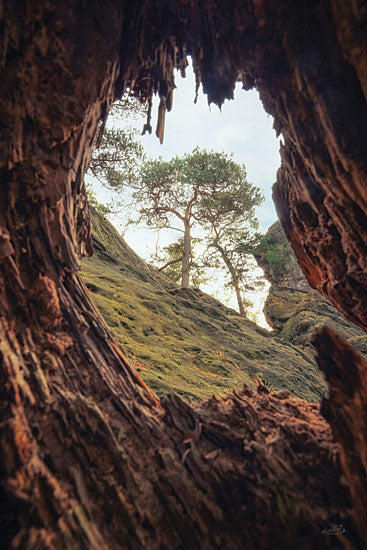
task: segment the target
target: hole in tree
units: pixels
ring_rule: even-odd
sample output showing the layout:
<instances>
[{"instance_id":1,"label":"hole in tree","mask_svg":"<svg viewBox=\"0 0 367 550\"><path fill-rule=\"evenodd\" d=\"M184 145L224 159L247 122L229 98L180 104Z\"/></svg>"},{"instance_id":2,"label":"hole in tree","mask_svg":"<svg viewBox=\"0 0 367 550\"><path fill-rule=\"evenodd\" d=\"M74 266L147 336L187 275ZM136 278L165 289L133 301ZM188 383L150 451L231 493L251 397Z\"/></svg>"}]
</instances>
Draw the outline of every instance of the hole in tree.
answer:
<instances>
[{"instance_id":1,"label":"hole in tree","mask_svg":"<svg viewBox=\"0 0 367 550\"><path fill-rule=\"evenodd\" d=\"M137 257L134 252L150 264L158 245L162 250L176 240L180 233L172 229L156 231L144 224L126 225L127 216L138 217L131 191L126 191L120 200L131 205L128 210L115 203L116 211L108 216L117 229L124 231L124 237L130 248L121 249L116 233L113 237L100 222L95 223L94 246L100 266L94 265L95 259L85 260L83 270L90 290L99 289L93 296L107 323L115 333L132 364L155 393L161 394L172 390L189 400L203 399L211 395L222 396L229 390L242 387L244 382L254 387L254 379L265 380L273 389L289 389L297 395L314 400L322 393L322 383L318 380L298 380L292 371L300 358L298 352L288 352L283 358L262 327L270 328L261 312L270 285L265 281L265 289L252 291L250 287L243 298L253 301L248 317L258 326L238 316L236 295L233 288L226 288L226 266L207 269L209 280L196 285L190 278L190 289L180 288ZM197 104L193 104L195 83L192 71L188 70L184 80L177 72L173 108L166 116L163 146L155 136L134 136L143 147L148 158L168 160L189 154L197 147L208 151L223 152L246 169L248 181L260 189L266 199L256 211L260 230L264 235L277 218L271 196L271 190L279 163L279 143L272 128L273 120L266 114L256 91L244 92L240 83L236 86L234 100L225 102L221 111L213 104L209 110L206 96L199 94ZM270 271L279 279L284 262L288 261L288 245L273 232L259 263L264 268L264 259L271 266ZM106 204L114 195L94 178L92 184L98 200ZM113 130L124 130L132 124L129 114L127 120L119 116L110 118L107 127ZM264 276L262 271L253 258L247 267L255 280ZM200 226L194 225L191 232L194 241L203 235ZM140 115L133 123L140 133L146 117ZM195 253L200 258L206 255L205 246L198 245ZM172 216L169 225L181 228L180 220ZM155 98L152 112L157 114L159 99ZM134 306L134 319L128 314ZM269 318L274 328L277 320ZM274 313L274 299L270 306ZM153 114L152 127L156 123Z\"/></svg>"}]
</instances>

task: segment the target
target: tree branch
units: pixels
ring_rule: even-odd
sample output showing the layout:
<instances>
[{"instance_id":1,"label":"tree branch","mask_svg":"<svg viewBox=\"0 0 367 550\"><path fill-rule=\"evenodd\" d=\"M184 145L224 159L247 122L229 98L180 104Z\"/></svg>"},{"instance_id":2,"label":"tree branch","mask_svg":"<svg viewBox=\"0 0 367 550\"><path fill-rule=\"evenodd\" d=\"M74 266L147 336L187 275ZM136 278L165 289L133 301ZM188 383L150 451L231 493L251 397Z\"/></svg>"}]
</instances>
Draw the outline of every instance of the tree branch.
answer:
<instances>
[{"instance_id":1,"label":"tree branch","mask_svg":"<svg viewBox=\"0 0 367 550\"><path fill-rule=\"evenodd\" d=\"M170 212L174 214L180 219L181 219L183 222L185 218L175 209L171 207L159 206L158 202L159 198L158 193L155 193L152 198L153 198L154 202L154 207L153 207L156 212L160 211L165 212Z\"/></svg>"},{"instance_id":2,"label":"tree branch","mask_svg":"<svg viewBox=\"0 0 367 550\"><path fill-rule=\"evenodd\" d=\"M170 212L174 214L178 217L183 221L184 221L184 216L181 215L176 209L168 207L159 206L153 208L157 211L168 212Z\"/></svg>"},{"instance_id":3,"label":"tree branch","mask_svg":"<svg viewBox=\"0 0 367 550\"><path fill-rule=\"evenodd\" d=\"M182 261L182 255L180 258L171 260L166 263L166 264L159 268L158 269L159 272L163 271L165 269L170 265L172 265L181 261Z\"/></svg>"},{"instance_id":4,"label":"tree branch","mask_svg":"<svg viewBox=\"0 0 367 550\"><path fill-rule=\"evenodd\" d=\"M199 192L198 188L195 188L194 190L194 194L192 198L190 200L185 211L185 217L187 220L190 216L192 204L197 200Z\"/></svg>"},{"instance_id":5,"label":"tree branch","mask_svg":"<svg viewBox=\"0 0 367 550\"><path fill-rule=\"evenodd\" d=\"M180 229L179 228L168 225L166 225L159 227L147 226L143 226L143 228L151 230L155 230L159 231L163 229L169 229L177 231L184 233L184 230Z\"/></svg>"}]
</instances>

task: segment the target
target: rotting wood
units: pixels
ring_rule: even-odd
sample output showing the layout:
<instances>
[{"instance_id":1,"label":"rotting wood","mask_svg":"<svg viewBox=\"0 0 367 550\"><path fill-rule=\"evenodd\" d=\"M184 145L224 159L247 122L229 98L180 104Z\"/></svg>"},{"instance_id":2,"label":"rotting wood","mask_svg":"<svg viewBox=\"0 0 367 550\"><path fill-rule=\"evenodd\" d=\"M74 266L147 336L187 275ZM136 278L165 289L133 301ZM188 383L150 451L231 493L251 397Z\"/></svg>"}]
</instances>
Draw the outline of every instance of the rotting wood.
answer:
<instances>
[{"instance_id":1,"label":"rotting wood","mask_svg":"<svg viewBox=\"0 0 367 550\"><path fill-rule=\"evenodd\" d=\"M2 418L0 428L1 472L3 548L11 544L11 549L132 549L295 548L338 548L363 548L363 526L351 516L364 518L359 490L351 483L351 499L339 463L338 447L316 405L270 394L255 395L247 388L220 400L214 398L195 409L174 395L162 399L163 415L141 385L129 364L110 346L111 336L79 276L79 255L91 252L90 223L83 176L98 127L114 99L128 88L145 100L157 91L171 110L175 67L183 67L188 53L209 100L219 104L231 97L238 78L246 89L256 86L284 141L282 166L274 193L282 222L310 283L329 296L348 317L366 327L366 300L365 145L358 128L365 127L366 105L363 96L366 50L364 3L276 2L234 1L230 11L225 2L126 2L40 2L24 1L21 11L14 2L1 4L0 106L2 127L0 138L0 361ZM342 399L354 416L353 441L363 437L357 418L360 403L331 391L329 411ZM349 435L338 432L334 417L328 419L341 444L342 468L349 479ZM323 538L322 531L343 524L349 536ZM201 424L200 436L186 438L191 433ZM355 394L365 400L362 385ZM56 363L47 355L52 349Z\"/></svg>"},{"instance_id":2,"label":"rotting wood","mask_svg":"<svg viewBox=\"0 0 367 550\"><path fill-rule=\"evenodd\" d=\"M350 345L334 331L326 326L316 332L313 338L313 342L318 352L317 358L320 368L324 373L329 386L329 396L323 400L321 407L321 413L331 425L335 440L340 443L341 447L340 459L351 491L352 498L355 502L353 509L359 512L355 514L355 520L359 527L359 531L363 541L367 541L367 442L365 436L367 432L367 365L360 353L352 349Z\"/></svg>"}]
</instances>

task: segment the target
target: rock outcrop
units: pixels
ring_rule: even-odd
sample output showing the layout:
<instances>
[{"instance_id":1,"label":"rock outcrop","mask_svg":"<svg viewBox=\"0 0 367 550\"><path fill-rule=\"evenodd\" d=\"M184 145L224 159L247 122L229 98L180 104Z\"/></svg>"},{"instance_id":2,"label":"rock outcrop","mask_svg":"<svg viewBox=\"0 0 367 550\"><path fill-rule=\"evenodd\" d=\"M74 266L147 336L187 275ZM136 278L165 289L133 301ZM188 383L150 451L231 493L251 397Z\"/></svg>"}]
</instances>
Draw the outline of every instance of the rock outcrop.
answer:
<instances>
[{"instance_id":1,"label":"rock outcrop","mask_svg":"<svg viewBox=\"0 0 367 550\"><path fill-rule=\"evenodd\" d=\"M282 228L280 222L276 222L269 229L265 237L264 250L255 257L271 285L264 307L264 314L268 323L279 336L294 344L303 348L310 346L315 329L325 325L335 330L340 334L354 347L363 353L367 353L367 336L359 327L351 323L325 298L317 291L310 287L299 265Z\"/></svg>"}]
</instances>

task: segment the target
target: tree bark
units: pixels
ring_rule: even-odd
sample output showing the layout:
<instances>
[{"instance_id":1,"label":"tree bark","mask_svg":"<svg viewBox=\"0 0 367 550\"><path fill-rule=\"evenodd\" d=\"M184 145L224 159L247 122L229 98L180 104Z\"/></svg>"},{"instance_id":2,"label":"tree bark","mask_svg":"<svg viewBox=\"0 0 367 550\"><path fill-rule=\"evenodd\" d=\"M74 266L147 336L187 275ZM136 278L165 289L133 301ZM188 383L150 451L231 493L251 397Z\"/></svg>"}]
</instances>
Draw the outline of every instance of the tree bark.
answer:
<instances>
[{"instance_id":1,"label":"tree bark","mask_svg":"<svg viewBox=\"0 0 367 550\"><path fill-rule=\"evenodd\" d=\"M167 262L162 266L159 268L158 269L159 272L163 271L168 267L171 265L176 264L174 263L182 262L182 257L174 259L173 259Z\"/></svg>"},{"instance_id":2,"label":"tree bark","mask_svg":"<svg viewBox=\"0 0 367 550\"><path fill-rule=\"evenodd\" d=\"M335 440L341 444L341 460L355 506L359 511L355 518L362 541L367 541L367 443L366 438L359 435L367 433L367 365L361 354L353 349L346 340L328 327L323 327L316 332L313 338L313 343L318 352L317 360L329 384L329 397L322 400L321 411L326 419L332 423Z\"/></svg>"},{"instance_id":3,"label":"tree bark","mask_svg":"<svg viewBox=\"0 0 367 550\"><path fill-rule=\"evenodd\" d=\"M184 233L183 246L182 265L181 288L188 288L190 283L190 270L191 248L191 228L189 219L185 218L184 221Z\"/></svg>"},{"instance_id":4,"label":"tree bark","mask_svg":"<svg viewBox=\"0 0 367 550\"><path fill-rule=\"evenodd\" d=\"M232 278L232 283L235 289L236 296L238 304L239 310L241 316L246 317L246 310L245 310L242 297L238 282L238 280Z\"/></svg>"},{"instance_id":5,"label":"tree bark","mask_svg":"<svg viewBox=\"0 0 367 550\"><path fill-rule=\"evenodd\" d=\"M152 550L288 548L363 548L364 542L355 535L362 524L351 517L365 517L356 485L351 484L353 501L342 477L337 446L333 441L330 429L319 413L318 406L276 394L257 395L247 388L193 407L174 395L158 401L130 366L92 302L78 273L80 253L91 252L90 232L83 177L94 136L114 97L128 84L144 97L154 88L166 93L168 110L173 87L173 68L183 55L183 17L188 25L186 51L193 52L211 99L230 97L239 73L249 88L256 78L269 111L278 105L285 123L288 116L287 137L297 127L298 101L285 105L278 94L298 95L300 87L286 81L294 65L303 67L306 61L292 62L302 40L308 48L313 31L339 52L333 20L323 3L306 3L309 15L292 2L278 10L274 3L237 2L231 11L223 4L214 4L158 3L53 1L23 2L21 8L15 1L0 4L0 62L1 117L0 154L0 364L1 420L0 424L1 482L1 547L16 550L112 550L148 548ZM358 418L365 395L364 386L354 393L348 410L354 445L365 445ZM344 473L356 473L348 462L354 451L349 444L349 434L339 431ZM322 531L343 524L349 537L323 537ZM336 140L338 127L326 129ZM228 40L221 39L220 29L226 29ZM279 87L278 73L288 86ZM312 136L318 152L322 144ZM353 178L353 170L344 179Z\"/></svg>"},{"instance_id":6,"label":"tree bark","mask_svg":"<svg viewBox=\"0 0 367 550\"><path fill-rule=\"evenodd\" d=\"M241 316L246 317L246 311L244 307L243 301L239 284L238 278L235 270L223 247L218 244L215 245L221 256L230 274L232 285L235 291L237 301L239 310Z\"/></svg>"}]
</instances>

